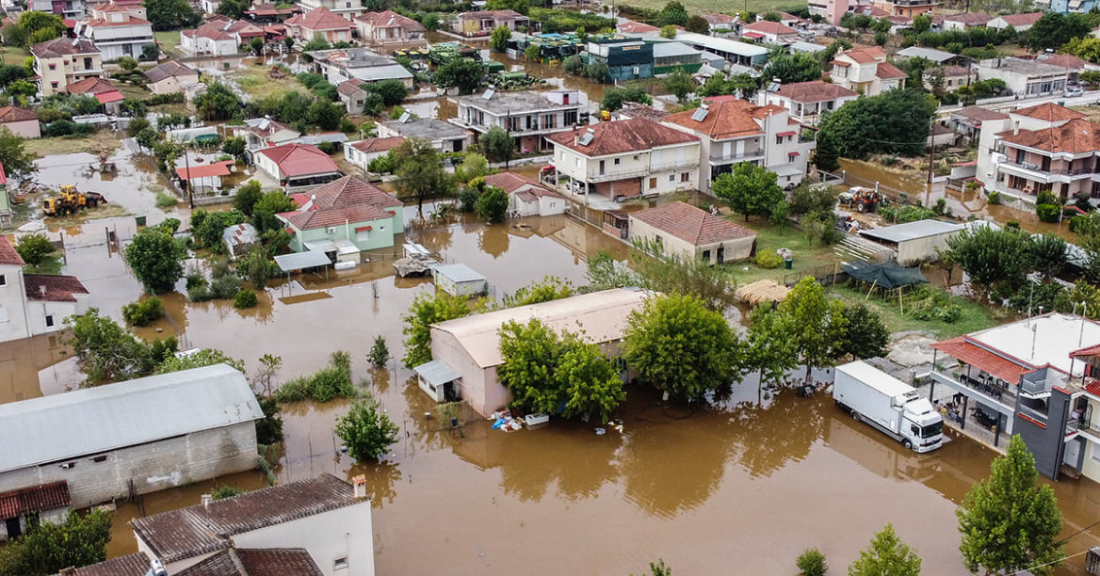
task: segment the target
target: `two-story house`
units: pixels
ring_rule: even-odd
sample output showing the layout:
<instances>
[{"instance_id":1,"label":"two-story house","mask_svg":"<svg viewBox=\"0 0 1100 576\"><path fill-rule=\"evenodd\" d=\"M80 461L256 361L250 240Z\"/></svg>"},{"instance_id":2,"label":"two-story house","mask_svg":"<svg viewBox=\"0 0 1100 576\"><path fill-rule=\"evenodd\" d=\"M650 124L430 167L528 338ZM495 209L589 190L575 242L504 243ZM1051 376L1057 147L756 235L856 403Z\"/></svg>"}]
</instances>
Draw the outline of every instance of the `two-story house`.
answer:
<instances>
[{"instance_id":1,"label":"two-story house","mask_svg":"<svg viewBox=\"0 0 1100 576\"><path fill-rule=\"evenodd\" d=\"M792 188L800 183L807 173L809 157L815 146L814 142L802 142L800 136L801 125L789 118L788 109L777 105L757 106L749 102L728 97L720 97L703 103L700 108L670 115L663 119L664 124L697 136L701 139L701 152L699 190L710 193L712 183L722 174L731 172L734 166L745 162L764 167L777 174L779 184L786 188Z\"/></svg>"},{"instance_id":2,"label":"two-story house","mask_svg":"<svg viewBox=\"0 0 1100 576\"><path fill-rule=\"evenodd\" d=\"M295 251L319 250L329 254L334 263L337 259L359 262L361 252L393 247L395 235L403 234L404 217L400 200L355 176L345 176L305 193L292 195L298 206L296 210L276 215L288 226L292 234L290 248Z\"/></svg>"},{"instance_id":3,"label":"two-story house","mask_svg":"<svg viewBox=\"0 0 1100 576\"><path fill-rule=\"evenodd\" d=\"M68 84L90 77L100 77L103 72L101 52L90 40L82 38L59 38L31 46L30 50L35 59L35 69L40 95L44 97L63 92Z\"/></svg>"},{"instance_id":4,"label":"two-story house","mask_svg":"<svg viewBox=\"0 0 1100 576\"><path fill-rule=\"evenodd\" d=\"M950 420L965 431L975 428L995 446L1005 446L1010 435L1020 435L1035 458L1036 469L1045 477L1057 480L1064 472L1100 480L1100 428L1096 413L1100 406L1100 324L1075 314L1048 313L936 343L929 393L932 399L951 406L962 417Z\"/></svg>"},{"instance_id":5,"label":"two-story house","mask_svg":"<svg viewBox=\"0 0 1100 576\"><path fill-rule=\"evenodd\" d=\"M77 20L84 18L86 9L84 0L32 0L29 4L31 9L37 11L54 14L64 19Z\"/></svg>"},{"instance_id":6,"label":"two-story house","mask_svg":"<svg viewBox=\"0 0 1100 576\"><path fill-rule=\"evenodd\" d=\"M495 126L506 130L516 139L518 151L548 150L551 146L547 141L550 135L571 130L578 125L588 123L587 112L583 112L579 91L573 90L502 92L490 89L483 94L449 98L457 104L457 114L449 121L461 127L482 134Z\"/></svg>"},{"instance_id":7,"label":"two-story house","mask_svg":"<svg viewBox=\"0 0 1100 576\"><path fill-rule=\"evenodd\" d=\"M417 21L389 10L379 12L370 12L355 17L354 20L357 28L360 41L365 44L379 46L394 44L425 44L426 28Z\"/></svg>"},{"instance_id":8,"label":"two-story house","mask_svg":"<svg viewBox=\"0 0 1100 576\"><path fill-rule=\"evenodd\" d=\"M1044 63L1040 61L1011 57L982 60L977 64L977 72L979 80L996 79L1002 80L1011 94L1015 94L1021 97L1035 97L1061 94L1065 88L1070 71L1063 67Z\"/></svg>"},{"instance_id":9,"label":"two-story house","mask_svg":"<svg viewBox=\"0 0 1100 576\"><path fill-rule=\"evenodd\" d=\"M782 85L776 92L760 91L758 98L761 105L770 104L778 105L787 109L791 118L803 125L816 126L822 114L838 109L844 104L859 97L858 93L833 83L821 81L812 81Z\"/></svg>"},{"instance_id":10,"label":"two-story house","mask_svg":"<svg viewBox=\"0 0 1100 576\"><path fill-rule=\"evenodd\" d=\"M32 274L23 274L25 264L6 237L0 236L0 343L48 333L58 332L63 329L63 319L68 316L83 314L89 306L89 292L75 276Z\"/></svg>"},{"instance_id":11,"label":"two-story house","mask_svg":"<svg viewBox=\"0 0 1100 576\"><path fill-rule=\"evenodd\" d=\"M900 16L908 18L912 18L916 16L932 12L935 6L939 4L939 0L872 0L872 7L884 11L887 16Z\"/></svg>"},{"instance_id":12,"label":"two-story house","mask_svg":"<svg viewBox=\"0 0 1100 576\"><path fill-rule=\"evenodd\" d=\"M451 31L466 37L488 36L496 28L502 26L506 27L513 31L527 31L530 27L530 18L513 10L492 10L490 11L480 11L461 13L451 22Z\"/></svg>"},{"instance_id":13,"label":"two-story house","mask_svg":"<svg viewBox=\"0 0 1100 576\"><path fill-rule=\"evenodd\" d=\"M285 24L290 36L304 43L314 39L321 39L331 44L338 42L352 42L355 24L348 20L348 13L338 14L325 8L318 8L302 14L296 15L288 19Z\"/></svg>"},{"instance_id":14,"label":"two-story house","mask_svg":"<svg viewBox=\"0 0 1100 576\"><path fill-rule=\"evenodd\" d=\"M553 162L559 184L566 178L566 189L575 194L598 194L614 199L659 195L677 191L698 189L701 146L699 137L649 120L637 119L598 123L592 126L556 133L548 137L554 149Z\"/></svg>"},{"instance_id":15,"label":"two-story house","mask_svg":"<svg viewBox=\"0 0 1100 576\"><path fill-rule=\"evenodd\" d=\"M907 74L896 66L886 61L886 54L879 46L854 50L849 50L839 53L831 63L831 78L834 83L842 87L862 93L869 96L873 96L894 88L904 88Z\"/></svg>"},{"instance_id":16,"label":"two-story house","mask_svg":"<svg viewBox=\"0 0 1100 576\"><path fill-rule=\"evenodd\" d=\"M799 40L798 31L780 22L775 22L765 20L743 25L741 29L741 37L762 43L769 44L785 44L797 41Z\"/></svg>"},{"instance_id":17,"label":"two-story house","mask_svg":"<svg viewBox=\"0 0 1100 576\"><path fill-rule=\"evenodd\" d=\"M100 51L103 61L113 61L126 56L139 59L142 55L144 47L148 45L156 46L151 23L149 21L133 16L125 6L102 5L94 10L91 19L78 24L77 29L78 35L91 40Z\"/></svg>"},{"instance_id":18,"label":"two-story house","mask_svg":"<svg viewBox=\"0 0 1100 576\"><path fill-rule=\"evenodd\" d=\"M221 15L217 15L210 18L198 28L180 31L180 46L184 51L197 55L206 54L218 56L231 56L239 53L239 46L248 44L253 37L263 39L267 36L263 27L257 24L242 20L237 20Z\"/></svg>"},{"instance_id":19,"label":"two-story house","mask_svg":"<svg viewBox=\"0 0 1100 576\"><path fill-rule=\"evenodd\" d=\"M324 9L350 21L354 19L354 17L369 11L365 3L360 0L298 0L297 5L301 9L301 13L304 14L317 9Z\"/></svg>"}]
</instances>

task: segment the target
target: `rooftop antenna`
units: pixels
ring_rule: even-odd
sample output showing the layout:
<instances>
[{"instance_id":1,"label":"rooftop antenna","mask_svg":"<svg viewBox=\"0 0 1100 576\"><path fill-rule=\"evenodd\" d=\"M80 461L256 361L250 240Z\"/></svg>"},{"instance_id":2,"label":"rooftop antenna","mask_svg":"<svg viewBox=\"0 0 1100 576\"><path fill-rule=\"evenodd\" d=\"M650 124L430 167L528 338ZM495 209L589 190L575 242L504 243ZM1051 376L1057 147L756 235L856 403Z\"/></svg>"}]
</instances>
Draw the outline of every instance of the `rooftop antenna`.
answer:
<instances>
[{"instance_id":1,"label":"rooftop antenna","mask_svg":"<svg viewBox=\"0 0 1100 576\"><path fill-rule=\"evenodd\" d=\"M1032 325L1031 330L1033 333L1031 353L1031 358L1034 358L1035 353L1035 349L1037 337L1037 325ZM1042 307L1039 307L1041 314Z\"/></svg>"},{"instance_id":2,"label":"rooftop antenna","mask_svg":"<svg viewBox=\"0 0 1100 576\"><path fill-rule=\"evenodd\" d=\"M1085 317L1081 317L1081 325L1079 331L1079 340L1078 347L1082 347L1083 337L1083 331L1086 321L1087 321ZM1088 304L1082 303L1082 304L1086 306Z\"/></svg>"}]
</instances>

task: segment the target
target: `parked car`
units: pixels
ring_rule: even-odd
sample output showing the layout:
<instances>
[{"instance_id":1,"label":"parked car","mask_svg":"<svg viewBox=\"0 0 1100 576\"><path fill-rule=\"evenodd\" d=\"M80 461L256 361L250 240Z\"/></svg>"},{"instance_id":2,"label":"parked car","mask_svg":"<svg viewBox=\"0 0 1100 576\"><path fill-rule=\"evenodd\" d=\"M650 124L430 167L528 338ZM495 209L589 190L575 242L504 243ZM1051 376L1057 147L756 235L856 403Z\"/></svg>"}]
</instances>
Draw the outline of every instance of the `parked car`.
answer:
<instances>
[{"instance_id":1,"label":"parked car","mask_svg":"<svg viewBox=\"0 0 1100 576\"><path fill-rule=\"evenodd\" d=\"M1064 91L1064 97L1078 97L1083 95L1083 90L1079 87L1072 86L1068 86Z\"/></svg>"}]
</instances>

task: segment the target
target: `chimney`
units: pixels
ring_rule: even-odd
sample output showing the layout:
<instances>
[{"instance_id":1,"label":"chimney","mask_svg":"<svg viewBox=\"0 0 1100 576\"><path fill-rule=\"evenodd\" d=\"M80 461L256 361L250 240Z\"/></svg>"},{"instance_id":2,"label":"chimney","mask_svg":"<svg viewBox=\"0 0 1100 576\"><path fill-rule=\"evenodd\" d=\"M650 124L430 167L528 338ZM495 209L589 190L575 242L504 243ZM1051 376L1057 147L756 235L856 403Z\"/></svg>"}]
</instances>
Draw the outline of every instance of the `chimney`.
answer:
<instances>
[{"instance_id":1,"label":"chimney","mask_svg":"<svg viewBox=\"0 0 1100 576\"><path fill-rule=\"evenodd\" d=\"M355 499L367 498L366 487L366 479L365 475L358 475L352 479L354 494Z\"/></svg>"},{"instance_id":2,"label":"chimney","mask_svg":"<svg viewBox=\"0 0 1100 576\"><path fill-rule=\"evenodd\" d=\"M1014 122L1014 128L1013 132L1014 136L1018 135L1019 133L1020 120L1017 120L1015 121Z\"/></svg>"},{"instance_id":3,"label":"chimney","mask_svg":"<svg viewBox=\"0 0 1100 576\"><path fill-rule=\"evenodd\" d=\"M574 146L577 146L579 142L579 136L578 127L575 123L573 126L573 132Z\"/></svg>"},{"instance_id":4,"label":"chimney","mask_svg":"<svg viewBox=\"0 0 1100 576\"><path fill-rule=\"evenodd\" d=\"M212 494L201 494L201 502L204 508L204 510L208 510L209 505L212 501Z\"/></svg>"}]
</instances>

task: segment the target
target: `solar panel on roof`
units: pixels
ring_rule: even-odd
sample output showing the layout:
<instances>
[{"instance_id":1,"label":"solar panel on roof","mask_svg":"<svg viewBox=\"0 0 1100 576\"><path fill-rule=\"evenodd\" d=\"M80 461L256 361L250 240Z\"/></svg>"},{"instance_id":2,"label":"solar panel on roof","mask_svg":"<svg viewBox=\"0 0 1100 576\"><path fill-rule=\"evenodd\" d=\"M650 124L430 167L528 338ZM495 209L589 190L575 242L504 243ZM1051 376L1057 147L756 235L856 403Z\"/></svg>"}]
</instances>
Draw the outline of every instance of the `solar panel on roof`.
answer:
<instances>
[{"instance_id":1,"label":"solar panel on roof","mask_svg":"<svg viewBox=\"0 0 1100 576\"><path fill-rule=\"evenodd\" d=\"M589 145L593 141L595 134L591 131L587 131L582 137L579 143L580 145L585 146Z\"/></svg>"},{"instance_id":2,"label":"solar panel on roof","mask_svg":"<svg viewBox=\"0 0 1100 576\"><path fill-rule=\"evenodd\" d=\"M403 112L399 120L400 123L406 123L410 120L411 116L412 115L408 112Z\"/></svg>"},{"instance_id":3,"label":"solar panel on roof","mask_svg":"<svg viewBox=\"0 0 1100 576\"><path fill-rule=\"evenodd\" d=\"M495 88L490 87L483 95L484 100L490 100L495 94Z\"/></svg>"},{"instance_id":4,"label":"solar panel on roof","mask_svg":"<svg viewBox=\"0 0 1100 576\"><path fill-rule=\"evenodd\" d=\"M696 110L692 116L692 120L698 122L702 122L706 117L709 111L707 108L700 107Z\"/></svg>"}]
</instances>

